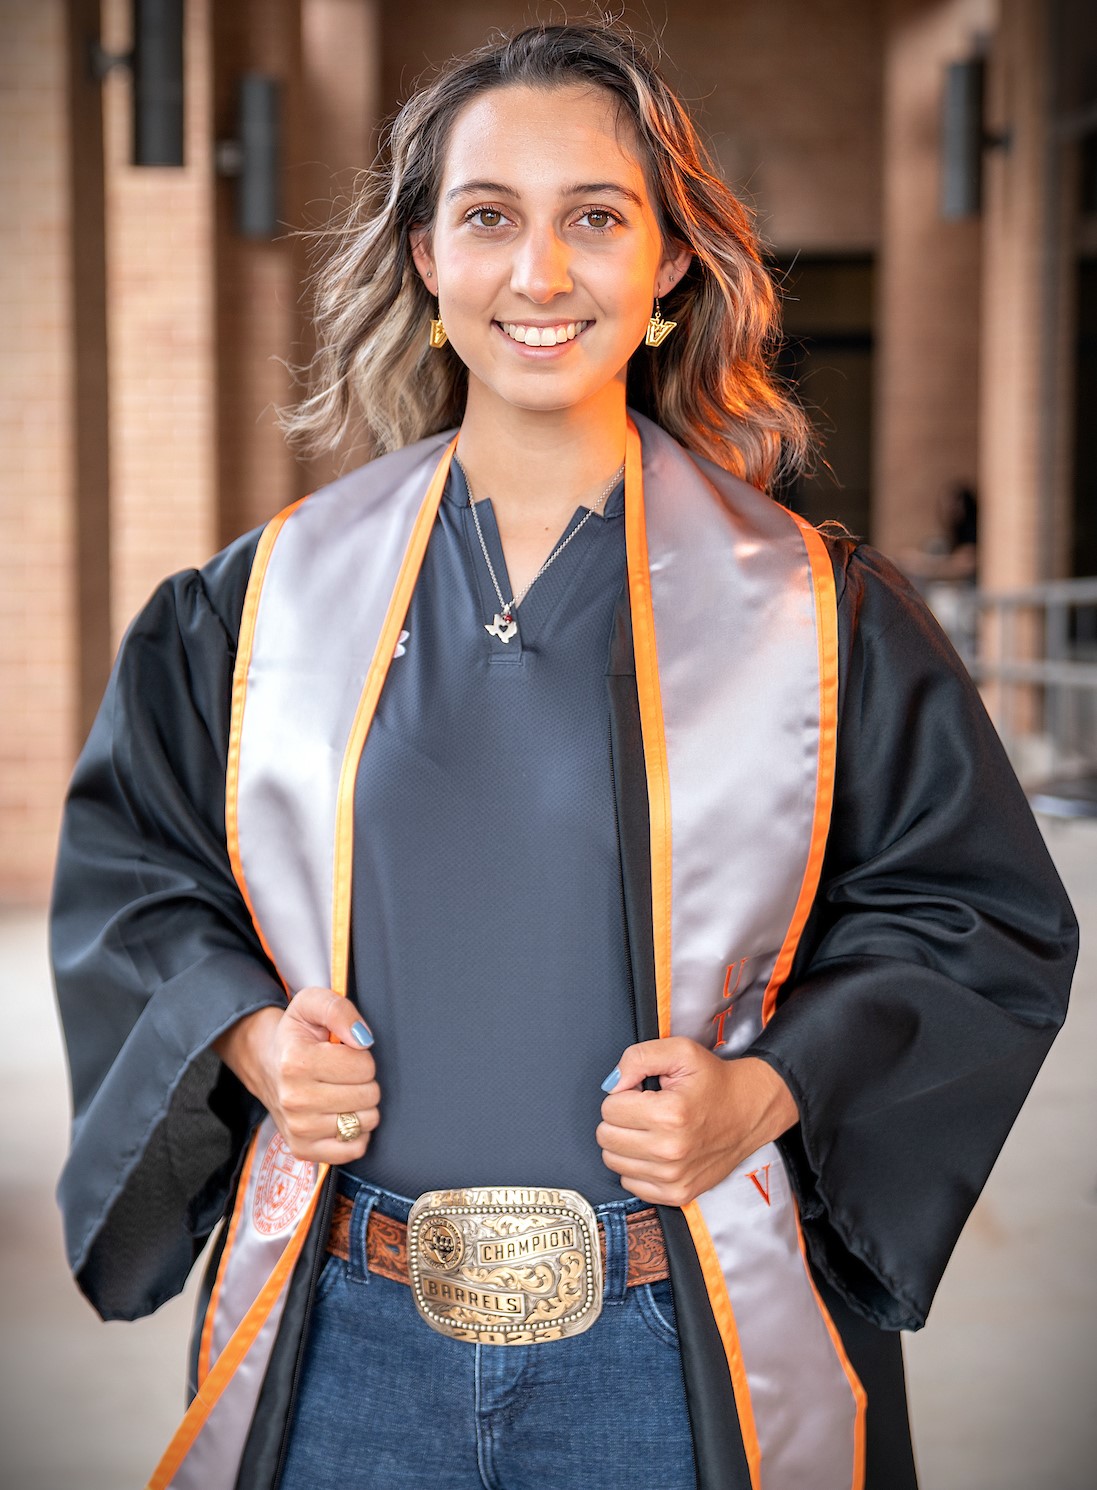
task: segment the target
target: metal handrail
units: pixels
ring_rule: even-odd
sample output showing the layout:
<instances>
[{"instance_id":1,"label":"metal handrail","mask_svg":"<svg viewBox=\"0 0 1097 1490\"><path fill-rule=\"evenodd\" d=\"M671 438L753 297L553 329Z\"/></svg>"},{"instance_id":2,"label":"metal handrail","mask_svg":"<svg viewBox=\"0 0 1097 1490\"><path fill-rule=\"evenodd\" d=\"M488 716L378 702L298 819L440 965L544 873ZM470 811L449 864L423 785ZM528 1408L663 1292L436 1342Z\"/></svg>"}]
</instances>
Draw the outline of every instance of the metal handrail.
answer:
<instances>
[{"instance_id":1,"label":"metal handrail","mask_svg":"<svg viewBox=\"0 0 1097 1490\"><path fill-rule=\"evenodd\" d=\"M997 592L973 589L970 593L972 603L981 608L1000 606L1024 606L1045 605L1051 603L1097 605L1097 577L1054 581L1018 590Z\"/></svg>"},{"instance_id":2,"label":"metal handrail","mask_svg":"<svg viewBox=\"0 0 1097 1490\"><path fill-rule=\"evenodd\" d=\"M1059 772L1070 778L1097 778L1097 577L1055 581L1006 592L990 592L966 587L953 593L958 615L954 641L975 681L997 689L996 725L1015 763L1022 770L1035 742L1041 744L1043 774ZM1034 613L1028 625L1021 625L1023 612ZM998 625L986 625L987 617L998 616Z\"/></svg>"},{"instance_id":3,"label":"metal handrail","mask_svg":"<svg viewBox=\"0 0 1097 1490\"><path fill-rule=\"evenodd\" d=\"M968 667L977 682L990 681L1084 688L1097 688L1097 664L1066 662L989 663L977 658Z\"/></svg>"}]
</instances>

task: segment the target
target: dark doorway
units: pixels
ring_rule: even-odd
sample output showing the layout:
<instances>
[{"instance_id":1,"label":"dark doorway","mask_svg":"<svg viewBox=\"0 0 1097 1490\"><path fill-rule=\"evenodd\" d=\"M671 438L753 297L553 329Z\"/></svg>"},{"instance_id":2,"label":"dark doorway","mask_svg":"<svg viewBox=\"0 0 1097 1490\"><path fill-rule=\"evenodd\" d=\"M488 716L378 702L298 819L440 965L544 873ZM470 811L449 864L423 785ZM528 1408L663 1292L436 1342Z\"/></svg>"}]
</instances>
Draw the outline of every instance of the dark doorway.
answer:
<instances>
[{"instance_id":1,"label":"dark doorway","mask_svg":"<svg viewBox=\"0 0 1097 1490\"><path fill-rule=\"evenodd\" d=\"M1097 257L1084 257L1078 262L1074 441L1073 519L1071 572L1076 578L1097 575Z\"/></svg>"},{"instance_id":2,"label":"dark doorway","mask_svg":"<svg viewBox=\"0 0 1097 1490\"><path fill-rule=\"evenodd\" d=\"M780 493L781 499L814 524L836 518L859 537L871 539L871 462L872 440L874 262L870 256L803 256L774 266L783 292L784 340L778 361L778 372L792 383L815 428L822 448L812 473L793 482Z\"/></svg>"}]
</instances>

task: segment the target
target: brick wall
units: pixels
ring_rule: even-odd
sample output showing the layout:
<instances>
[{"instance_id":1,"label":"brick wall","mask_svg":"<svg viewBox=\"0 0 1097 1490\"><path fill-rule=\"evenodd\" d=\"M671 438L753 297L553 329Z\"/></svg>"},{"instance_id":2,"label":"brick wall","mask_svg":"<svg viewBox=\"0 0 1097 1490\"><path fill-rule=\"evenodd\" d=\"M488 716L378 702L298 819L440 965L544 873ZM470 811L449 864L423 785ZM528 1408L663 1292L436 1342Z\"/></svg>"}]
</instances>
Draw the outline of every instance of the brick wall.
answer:
<instances>
[{"instance_id":1,"label":"brick wall","mask_svg":"<svg viewBox=\"0 0 1097 1490\"><path fill-rule=\"evenodd\" d=\"M879 153L881 10L878 0L769 0L762 4L711 3L707 0L678 0L664 11L638 5L619 7L644 38L657 28L669 76L693 106L732 186L765 209L759 227L776 250L864 252L875 247L879 234ZM405 97L417 75L428 66L482 42L493 27L518 27L538 15L553 19L551 7L534 8L522 0L482 0L457 6L444 0L403 0L383 10L382 98L386 113Z\"/></svg>"},{"instance_id":2,"label":"brick wall","mask_svg":"<svg viewBox=\"0 0 1097 1490\"><path fill-rule=\"evenodd\" d=\"M109 376L111 419L111 556L112 630L116 641L157 582L168 573L205 560L216 548L213 260L213 168L210 122L209 0L189 0L186 8L185 167L138 168L131 166L131 84L128 72L113 72L104 85ZM129 46L127 0L104 0L104 38L113 51Z\"/></svg>"},{"instance_id":3,"label":"brick wall","mask_svg":"<svg viewBox=\"0 0 1097 1490\"><path fill-rule=\"evenodd\" d=\"M48 885L60 797L114 642L162 575L195 562L332 473L330 461L305 470L284 451L271 411L292 392L281 358L298 361L309 349L299 296L306 265L300 241L246 242L235 234L232 184L214 176L213 141L233 130L238 73L265 70L284 79L284 216L289 227L324 220L327 200L371 160L375 127L425 66L529 15L525 0L402 0L399 6L372 0L187 0L187 167L142 171L129 166L130 83L123 73L89 84L75 22L96 23L98 0L43 0L6 7L0 79L3 284L6 344L0 379L0 430L6 456L0 539L0 903L42 900ZM1041 194L1048 104L1039 58L1041 0L776 0L761 6L684 0L671 9L663 35L671 73L695 102L732 181L764 207L761 230L778 251L881 253L878 493L883 542L896 548L924 533L942 480L977 473L982 485L986 575L996 584L1033 577L1048 547L1049 446L1047 412L1046 196ZM993 160L984 228L936 221L936 122L942 62L967 51L976 29L998 25L992 64L1007 90L994 105L1019 128L1016 150ZM127 44L127 0L103 0L104 41L121 51Z\"/></svg>"},{"instance_id":4,"label":"brick wall","mask_svg":"<svg viewBox=\"0 0 1097 1490\"><path fill-rule=\"evenodd\" d=\"M67 170L65 5L59 0L41 0L34 5L7 8L4 47L0 49L0 202L0 253L5 349L0 364L0 434L5 458L0 526L0 900L12 903L40 899L48 883L57 825L57 806L71 762L74 731L74 617L69 557L71 549L72 444L69 412L72 386L68 174Z\"/></svg>"},{"instance_id":5,"label":"brick wall","mask_svg":"<svg viewBox=\"0 0 1097 1490\"><path fill-rule=\"evenodd\" d=\"M976 484L978 476L978 391L980 368L980 286L982 227L979 217L946 223L939 214L939 180L941 95L946 64L971 56L979 36L993 29L996 0L889 0L885 46L882 197L883 226L878 281L877 334L877 433L874 466L874 543L896 558L942 531L940 507L948 488L957 483Z\"/></svg>"},{"instance_id":6,"label":"brick wall","mask_svg":"<svg viewBox=\"0 0 1097 1490\"><path fill-rule=\"evenodd\" d=\"M377 6L360 0L243 0L215 10L214 131L220 140L236 132L240 74L262 72L280 79L283 163L279 234L271 241L245 239L236 231L235 183L223 179L216 186L216 323L217 329L219 541L225 542L258 524L335 473L335 461L300 462L290 455L276 422L276 411L299 393L291 368L307 363L311 348L304 284L310 269L310 250L299 231L326 223L332 202L372 160L377 104Z\"/></svg>"},{"instance_id":7,"label":"brick wall","mask_svg":"<svg viewBox=\"0 0 1097 1490\"><path fill-rule=\"evenodd\" d=\"M1020 587L1062 574L1063 553L1055 538L1053 512L1063 503L1067 472L1055 385L1060 381L1075 331L1056 320L1056 280L1064 272L1052 246L1057 235L1061 253L1072 245L1053 218L1052 151L1062 149L1050 135L1051 22L1047 7L1038 0L1002 0L1001 28L996 39L989 103L991 124L1010 133L1010 148L992 152L987 162L986 258L983 288L983 358L994 373L983 389L980 411L980 451L985 481L995 498L981 529L981 582L989 589Z\"/></svg>"}]
</instances>

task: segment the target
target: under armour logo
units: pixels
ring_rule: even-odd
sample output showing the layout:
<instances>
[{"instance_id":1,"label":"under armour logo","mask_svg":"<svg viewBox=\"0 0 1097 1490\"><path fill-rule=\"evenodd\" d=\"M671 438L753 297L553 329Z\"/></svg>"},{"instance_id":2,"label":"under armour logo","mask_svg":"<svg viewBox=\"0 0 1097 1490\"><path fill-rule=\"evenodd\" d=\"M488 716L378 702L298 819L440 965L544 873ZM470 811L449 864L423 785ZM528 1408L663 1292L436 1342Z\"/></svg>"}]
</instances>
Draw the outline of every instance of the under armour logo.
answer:
<instances>
[{"instance_id":1,"label":"under armour logo","mask_svg":"<svg viewBox=\"0 0 1097 1490\"><path fill-rule=\"evenodd\" d=\"M406 652L406 646L404 645L409 638L409 632L401 629L393 655L395 659L403 656Z\"/></svg>"}]
</instances>

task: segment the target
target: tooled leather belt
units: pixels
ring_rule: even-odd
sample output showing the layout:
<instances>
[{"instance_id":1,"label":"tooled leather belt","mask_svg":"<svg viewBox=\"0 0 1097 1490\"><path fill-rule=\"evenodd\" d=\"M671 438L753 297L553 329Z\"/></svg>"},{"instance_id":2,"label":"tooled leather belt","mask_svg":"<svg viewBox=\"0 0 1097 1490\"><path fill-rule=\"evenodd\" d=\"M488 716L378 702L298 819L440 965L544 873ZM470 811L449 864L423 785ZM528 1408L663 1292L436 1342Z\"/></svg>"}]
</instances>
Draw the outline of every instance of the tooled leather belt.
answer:
<instances>
[{"instance_id":1,"label":"tooled leather belt","mask_svg":"<svg viewBox=\"0 0 1097 1490\"><path fill-rule=\"evenodd\" d=\"M665 1280L669 1275L663 1236L656 1209L650 1208L627 1214L628 1258L627 1287ZM366 1237L367 1262L370 1271L405 1285L410 1285L406 1224L374 1209L369 1216ZM327 1242L328 1251L348 1262L350 1255L350 1226L354 1203L340 1192L335 1199L331 1226ZM605 1256L605 1239L603 1227L599 1223L598 1230L603 1265Z\"/></svg>"}]
</instances>

